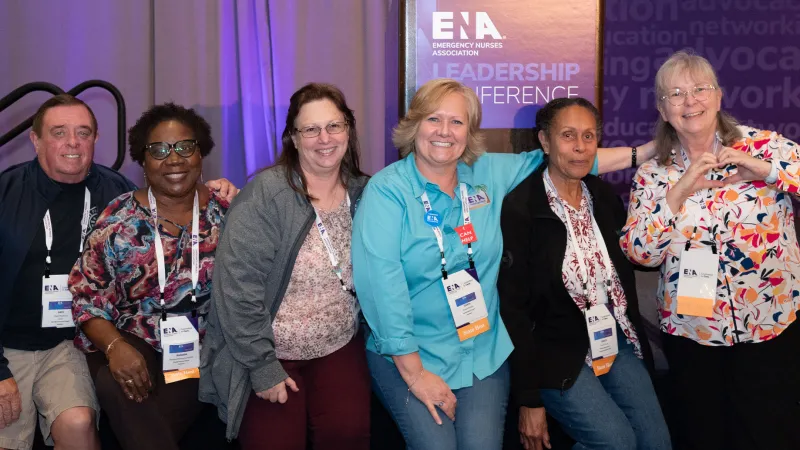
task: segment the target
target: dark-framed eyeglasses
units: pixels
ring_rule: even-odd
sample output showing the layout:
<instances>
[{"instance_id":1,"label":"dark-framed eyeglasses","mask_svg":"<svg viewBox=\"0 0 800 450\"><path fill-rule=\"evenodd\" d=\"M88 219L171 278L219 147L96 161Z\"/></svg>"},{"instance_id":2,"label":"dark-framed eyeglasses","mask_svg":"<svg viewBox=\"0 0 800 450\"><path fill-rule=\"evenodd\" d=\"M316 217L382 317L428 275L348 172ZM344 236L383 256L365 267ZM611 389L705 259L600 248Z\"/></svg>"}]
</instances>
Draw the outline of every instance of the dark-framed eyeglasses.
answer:
<instances>
[{"instance_id":1,"label":"dark-framed eyeglasses","mask_svg":"<svg viewBox=\"0 0 800 450\"><path fill-rule=\"evenodd\" d=\"M320 135L322 129L318 126L308 126L297 129L299 128L294 129L303 137L306 138L312 138L316 137ZM338 121L336 122L332 122L324 127L328 134L339 134L345 131L348 127L347 122L343 121Z\"/></svg>"},{"instance_id":2,"label":"dark-framed eyeglasses","mask_svg":"<svg viewBox=\"0 0 800 450\"><path fill-rule=\"evenodd\" d=\"M176 154L184 158L188 158L192 156L196 150L198 146L197 140L191 139L189 140L182 140L172 144L164 142L157 142L148 144L144 147L152 157L157 160L161 160L165 159L169 156L170 152L174 150Z\"/></svg>"},{"instance_id":3,"label":"dark-framed eyeglasses","mask_svg":"<svg viewBox=\"0 0 800 450\"><path fill-rule=\"evenodd\" d=\"M690 93L698 101L706 101L714 90L718 88L709 84L701 84L695 86L689 90L683 90L678 88L667 90L665 94L659 99L666 100L673 106L682 106Z\"/></svg>"}]
</instances>

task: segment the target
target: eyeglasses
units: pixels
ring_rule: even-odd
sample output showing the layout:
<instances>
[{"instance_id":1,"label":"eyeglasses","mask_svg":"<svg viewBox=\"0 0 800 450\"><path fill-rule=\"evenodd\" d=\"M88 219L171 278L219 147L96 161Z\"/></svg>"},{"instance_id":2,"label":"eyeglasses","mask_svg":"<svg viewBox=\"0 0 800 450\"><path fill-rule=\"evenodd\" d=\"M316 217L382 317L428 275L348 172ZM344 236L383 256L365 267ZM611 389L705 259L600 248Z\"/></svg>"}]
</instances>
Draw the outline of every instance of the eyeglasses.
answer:
<instances>
[{"instance_id":1,"label":"eyeglasses","mask_svg":"<svg viewBox=\"0 0 800 450\"><path fill-rule=\"evenodd\" d=\"M145 148L154 159L158 160L162 160L167 158L172 150L181 157L188 158L192 156L197 148L198 141L193 139L191 140L184 140L171 144L164 142L157 142L145 145Z\"/></svg>"},{"instance_id":2,"label":"eyeglasses","mask_svg":"<svg viewBox=\"0 0 800 450\"><path fill-rule=\"evenodd\" d=\"M667 99L672 106L683 106L690 92L695 100L700 101L706 101L709 97L711 93L717 89L715 86L708 84L696 85L690 90L685 91L677 88L666 91L666 94L661 97L660 100Z\"/></svg>"},{"instance_id":3,"label":"eyeglasses","mask_svg":"<svg viewBox=\"0 0 800 450\"><path fill-rule=\"evenodd\" d=\"M307 138L313 138L319 136L323 128L316 126L308 126L298 129L296 128L295 130L300 133L302 137ZM338 134L344 132L348 126L347 122L332 122L324 127L328 134Z\"/></svg>"}]
</instances>

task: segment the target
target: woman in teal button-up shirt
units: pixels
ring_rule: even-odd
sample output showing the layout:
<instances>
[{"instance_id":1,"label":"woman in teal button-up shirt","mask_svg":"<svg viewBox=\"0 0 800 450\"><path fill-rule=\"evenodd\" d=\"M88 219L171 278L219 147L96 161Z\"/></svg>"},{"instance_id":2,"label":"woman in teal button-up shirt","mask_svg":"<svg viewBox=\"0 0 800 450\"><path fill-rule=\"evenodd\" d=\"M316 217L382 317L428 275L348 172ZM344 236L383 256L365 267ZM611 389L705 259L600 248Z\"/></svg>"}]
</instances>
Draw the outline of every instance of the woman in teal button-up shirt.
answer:
<instances>
[{"instance_id":1,"label":"woman in teal button-up shirt","mask_svg":"<svg viewBox=\"0 0 800 450\"><path fill-rule=\"evenodd\" d=\"M480 133L481 108L474 91L454 80L440 79L423 84L412 100L409 111L394 131L394 142L405 158L378 172L367 185L357 208L353 226L352 255L356 290L370 329L367 345L373 389L395 419L410 449L501 449L509 382L506 360L514 347L499 316L496 282L502 253L500 215L503 197L542 164L541 150L516 154L485 154ZM470 244L486 307L489 330L468 339L460 340L442 282L442 259L434 230L427 222L422 198L428 197L432 211L437 211L448 275L470 267L467 245L463 245L456 229L464 224L461 196L461 183L467 190L470 218L478 241ZM630 148L602 150L595 165L602 173L629 167L632 161ZM653 151L650 145L640 153Z\"/></svg>"}]
</instances>

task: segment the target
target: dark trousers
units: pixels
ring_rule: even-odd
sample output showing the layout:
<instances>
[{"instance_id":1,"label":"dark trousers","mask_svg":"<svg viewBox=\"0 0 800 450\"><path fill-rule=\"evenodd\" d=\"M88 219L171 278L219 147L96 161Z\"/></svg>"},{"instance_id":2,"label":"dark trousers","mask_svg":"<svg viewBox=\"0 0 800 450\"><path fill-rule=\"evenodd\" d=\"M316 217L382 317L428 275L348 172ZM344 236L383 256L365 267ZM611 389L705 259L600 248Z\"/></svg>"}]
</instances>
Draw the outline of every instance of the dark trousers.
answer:
<instances>
[{"instance_id":1,"label":"dark trousers","mask_svg":"<svg viewBox=\"0 0 800 450\"><path fill-rule=\"evenodd\" d=\"M366 352L363 337L359 334L344 347L325 357L303 361L281 361L283 368L297 384L299 391L295 393L287 387L288 401L283 404L270 402L251 394L245 411L238 438L243 450L305 450L308 440L308 433L314 450L368 450L370 446L369 408L370 404L370 381L366 363Z\"/></svg>"},{"instance_id":2,"label":"dark trousers","mask_svg":"<svg viewBox=\"0 0 800 450\"><path fill-rule=\"evenodd\" d=\"M137 349L146 360L150 378L154 386L154 391L141 403L128 399L109 371L108 362L104 354L100 352L88 354L87 359L91 375L94 381L100 406L108 416L110 424L122 448L126 450L142 449L165 450L179 450L178 442L196 419L203 408L203 404L198 401L198 379L189 379L169 384L165 384L162 372L162 355L143 340L131 334L122 332L126 341Z\"/></svg>"},{"instance_id":3,"label":"dark trousers","mask_svg":"<svg viewBox=\"0 0 800 450\"><path fill-rule=\"evenodd\" d=\"M662 333L665 353L669 364L669 369L675 448L683 450L746 450L779 450L800 449L800 355L800 325L792 324L778 337L767 342L739 344L729 347L713 347L701 345L690 339Z\"/></svg>"}]
</instances>

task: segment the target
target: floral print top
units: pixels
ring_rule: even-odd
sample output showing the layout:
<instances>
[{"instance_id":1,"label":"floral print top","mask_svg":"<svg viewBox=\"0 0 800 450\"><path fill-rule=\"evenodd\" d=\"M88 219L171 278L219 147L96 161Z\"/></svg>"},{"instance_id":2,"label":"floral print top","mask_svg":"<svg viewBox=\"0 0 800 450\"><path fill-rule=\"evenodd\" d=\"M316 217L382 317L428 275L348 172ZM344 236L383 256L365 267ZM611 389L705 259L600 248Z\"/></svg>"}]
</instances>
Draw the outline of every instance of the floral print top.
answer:
<instances>
[{"instance_id":1,"label":"floral print top","mask_svg":"<svg viewBox=\"0 0 800 450\"><path fill-rule=\"evenodd\" d=\"M622 249L632 261L650 267L660 266L661 274L657 296L661 330L670 334L690 338L703 345L726 346L747 342L761 342L775 338L795 320L800 298L800 254L794 224L794 217L790 194L797 195L800 188L800 149L797 144L773 132L740 126L743 137L731 147L772 163L778 168L778 178L774 184L758 181L733 184L718 189L699 191L686 200L679 211L672 213L666 202L666 194L686 171L674 161L664 167L651 159L637 170L632 188L628 219L621 240ZM701 248L715 242L719 257L716 298L712 317L699 317L677 314L677 294L681 254L689 239L693 248ZM690 239L696 225L698 233Z\"/></svg>"},{"instance_id":2,"label":"floral print top","mask_svg":"<svg viewBox=\"0 0 800 450\"><path fill-rule=\"evenodd\" d=\"M75 323L79 326L90 319L97 317L111 321L118 329L129 332L144 340L160 351L159 321L161 316L160 293L153 229L154 223L149 208L139 203L131 191L114 199L99 216L94 229L87 239L84 251L70 273L69 284L73 299L72 313ZM196 298L197 304L193 305L191 299L191 223L181 228L178 236L159 226L164 251L166 283L164 296L167 314L190 314L196 306L201 341L205 333L205 316L209 311L215 252L221 232L221 222L230 204L211 189L209 203L200 207L199 228L199 272ZM78 332L74 345L85 351L97 351L83 332Z\"/></svg>"},{"instance_id":3,"label":"floral print top","mask_svg":"<svg viewBox=\"0 0 800 450\"><path fill-rule=\"evenodd\" d=\"M332 269L328 253L316 226L312 226L299 250L285 294L272 325L274 334L276 355L280 360L309 360L329 355L349 343L357 332L359 308L355 298L350 291L343 290L339 280ZM352 288L351 240L352 224L349 203L344 201L332 211L318 209L319 216L328 232L342 269L342 279L347 287Z\"/></svg>"},{"instance_id":4,"label":"floral print top","mask_svg":"<svg viewBox=\"0 0 800 450\"><path fill-rule=\"evenodd\" d=\"M585 266L589 272L589 281L587 285L588 296L583 294L583 289L580 266L571 233L567 232L567 244L562 269L562 279L568 292L580 310L584 312L587 302L594 306L598 301L598 290L604 289L602 285L603 279L598 283L598 274L608 273L600 248L593 229L592 214L587 196L588 192L584 185L583 190L586 195L582 196L580 209L576 209L565 202L558 202L557 193L546 181L545 185L548 201L551 209L568 228L564 209L568 214L581 250L586 260ZM640 359L644 358L636 331L626 314L627 308L627 301L623 287L616 271L612 265L611 269L612 279L610 300L613 307L613 313L616 320L629 342L633 344L635 353ZM586 355L586 363L591 367L591 352Z\"/></svg>"}]
</instances>

